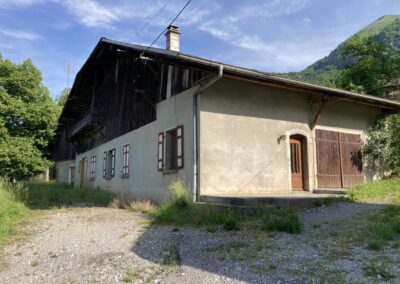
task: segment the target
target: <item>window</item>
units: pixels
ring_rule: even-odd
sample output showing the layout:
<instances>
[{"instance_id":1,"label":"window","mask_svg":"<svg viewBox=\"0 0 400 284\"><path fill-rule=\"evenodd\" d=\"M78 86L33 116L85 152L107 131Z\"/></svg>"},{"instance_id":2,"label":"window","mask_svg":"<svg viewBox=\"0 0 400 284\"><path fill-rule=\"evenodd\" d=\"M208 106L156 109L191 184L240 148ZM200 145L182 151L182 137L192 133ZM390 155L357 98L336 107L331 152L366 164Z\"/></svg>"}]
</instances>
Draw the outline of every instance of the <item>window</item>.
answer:
<instances>
[{"instance_id":1,"label":"window","mask_svg":"<svg viewBox=\"0 0 400 284\"><path fill-rule=\"evenodd\" d=\"M95 179L96 167L96 156L92 156L90 160L90 180L94 180Z\"/></svg>"},{"instance_id":2,"label":"window","mask_svg":"<svg viewBox=\"0 0 400 284\"><path fill-rule=\"evenodd\" d=\"M104 152L103 161L103 177L106 178L110 178L114 177L115 173L115 149L114 149Z\"/></svg>"},{"instance_id":3,"label":"window","mask_svg":"<svg viewBox=\"0 0 400 284\"><path fill-rule=\"evenodd\" d=\"M130 146L131 145L127 144L123 146L123 161L122 176L124 177L128 177L129 175L129 160Z\"/></svg>"},{"instance_id":4,"label":"window","mask_svg":"<svg viewBox=\"0 0 400 284\"><path fill-rule=\"evenodd\" d=\"M164 137L164 133L159 133L158 144L158 170L160 171L164 170L169 171L178 169L183 168L183 126L179 126L175 128L167 131L166 131Z\"/></svg>"}]
</instances>

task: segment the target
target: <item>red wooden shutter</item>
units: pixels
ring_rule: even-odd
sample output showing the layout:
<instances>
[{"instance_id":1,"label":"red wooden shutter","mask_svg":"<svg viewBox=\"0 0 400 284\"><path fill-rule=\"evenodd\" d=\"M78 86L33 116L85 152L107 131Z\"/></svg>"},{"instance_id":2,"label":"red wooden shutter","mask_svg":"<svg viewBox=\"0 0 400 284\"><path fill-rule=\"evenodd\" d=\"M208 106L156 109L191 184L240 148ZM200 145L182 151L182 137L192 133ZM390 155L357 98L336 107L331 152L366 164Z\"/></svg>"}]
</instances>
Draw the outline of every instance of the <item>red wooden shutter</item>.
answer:
<instances>
[{"instance_id":1,"label":"red wooden shutter","mask_svg":"<svg viewBox=\"0 0 400 284\"><path fill-rule=\"evenodd\" d=\"M164 133L162 132L158 134L158 171L163 171L164 163Z\"/></svg>"},{"instance_id":2,"label":"red wooden shutter","mask_svg":"<svg viewBox=\"0 0 400 284\"><path fill-rule=\"evenodd\" d=\"M183 142L184 144L183 137L183 125L176 127L177 138L176 140L177 146L176 144L177 153L176 157L177 157L176 165L178 169L183 168L184 166L184 155L183 150L184 152L184 147Z\"/></svg>"}]
</instances>

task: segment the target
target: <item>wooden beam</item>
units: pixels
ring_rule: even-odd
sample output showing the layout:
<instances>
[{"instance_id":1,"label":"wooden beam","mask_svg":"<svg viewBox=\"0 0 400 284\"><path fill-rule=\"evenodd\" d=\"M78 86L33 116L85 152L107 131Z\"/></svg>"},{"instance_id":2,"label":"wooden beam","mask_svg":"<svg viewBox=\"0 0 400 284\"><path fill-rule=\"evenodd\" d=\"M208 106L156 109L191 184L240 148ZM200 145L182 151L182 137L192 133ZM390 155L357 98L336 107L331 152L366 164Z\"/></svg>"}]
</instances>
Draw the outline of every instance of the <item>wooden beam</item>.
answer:
<instances>
[{"instance_id":1,"label":"wooden beam","mask_svg":"<svg viewBox=\"0 0 400 284\"><path fill-rule=\"evenodd\" d=\"M324 98L321 103L320 107L318 111L310 125L310 129L313 130L317 124L324 109L325 108L328 101L326 98Z\"/></svg>"}]
</instances>

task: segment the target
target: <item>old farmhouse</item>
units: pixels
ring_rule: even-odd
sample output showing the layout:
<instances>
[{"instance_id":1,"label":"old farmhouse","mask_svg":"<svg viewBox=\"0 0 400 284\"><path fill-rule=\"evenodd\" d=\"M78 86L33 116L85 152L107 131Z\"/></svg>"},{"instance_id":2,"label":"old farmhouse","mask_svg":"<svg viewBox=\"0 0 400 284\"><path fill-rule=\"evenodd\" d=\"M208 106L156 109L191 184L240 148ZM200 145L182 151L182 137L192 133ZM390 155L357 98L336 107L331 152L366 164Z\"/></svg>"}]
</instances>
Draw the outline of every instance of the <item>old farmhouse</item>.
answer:
<instances>
[{"instance_id":1,"label":"old farmhouse","mask_svg":"<svg viewBox=\"0 0 400 284\"><path fill-rule=\"evenodd\" d=\"M167 187L173 181L181 179L191 191L195 200L210 196L267 196L298 191L312 191L328 188L345 188L370 178L374 175L364 167L361 149L369 123L380 115L400 112L400 102L328 88L277 77L270 74L212 61L179 52L179 29L170 25L167 34L167 49L152 48L124 43L102 38L97 45L77 75L59 122L54 154L57 182L69 183L77 187L84 185L103 188L117 193L126 198L162 200L168 192Z\"/></svg>"}]
</instances>

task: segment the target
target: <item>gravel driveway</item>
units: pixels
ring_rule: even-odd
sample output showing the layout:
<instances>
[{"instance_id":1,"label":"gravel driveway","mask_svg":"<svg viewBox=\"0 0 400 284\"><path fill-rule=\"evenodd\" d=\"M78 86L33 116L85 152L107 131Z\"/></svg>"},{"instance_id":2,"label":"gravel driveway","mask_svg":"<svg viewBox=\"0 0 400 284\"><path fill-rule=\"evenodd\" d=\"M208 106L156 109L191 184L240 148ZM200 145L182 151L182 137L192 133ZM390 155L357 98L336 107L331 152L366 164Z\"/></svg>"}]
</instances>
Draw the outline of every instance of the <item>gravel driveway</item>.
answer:
<instances>
[{"instance_id":1,"label":"gravel driveway","mask_svg":"<svg viewBox=\"0 0 400 284\"><path fill-rule=\"evenodd\" d=\"M209 234L204 228L183 227L178 230L170 226L156 226L150 224L151 220L144 215L126 210L103 208L68 209L55 211L35 222L37 233L6 248L5 253L8 265L0 271L0 283L119 283L124 282L147 283L223 283L231 282L274 283L367 283L375 281L379 282L400 283L400 250L391 245L383 251L374 252L366 249L365 242L354 234L364 222L366 213L378 209L380 205L348 203L339 203L328 207L305 209L300 214L304 228L302 234L270 233L248 229L244 224L242 230L235 232L226 232L221 229ZM382 266L390 275L375 273Z\"/></svg>"}]
</instances>

